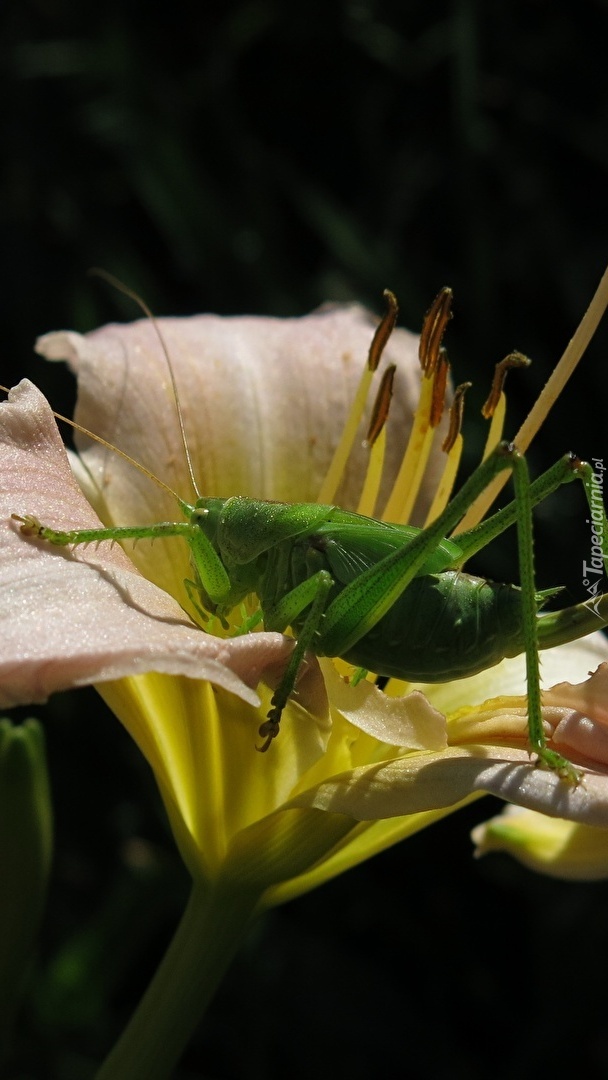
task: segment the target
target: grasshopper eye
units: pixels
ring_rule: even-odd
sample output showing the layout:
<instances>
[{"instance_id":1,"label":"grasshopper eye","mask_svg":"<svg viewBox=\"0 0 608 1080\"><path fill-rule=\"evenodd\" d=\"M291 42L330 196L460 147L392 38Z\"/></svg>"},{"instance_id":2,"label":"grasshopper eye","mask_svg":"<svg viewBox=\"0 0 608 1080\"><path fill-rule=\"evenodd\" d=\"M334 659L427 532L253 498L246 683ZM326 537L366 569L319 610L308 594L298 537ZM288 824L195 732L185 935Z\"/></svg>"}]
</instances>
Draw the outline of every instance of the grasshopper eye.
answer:
<instances>
[{"instance_id":1,"label":"grasshopper eye","mask_svg":"<svg viewBox=\"0 0 608 1080\"><path fill-rule=\"evenodd\" d=\"M202 524L203 520L208 516L209 512L208 508L197 508L192 512L191 519L191 524Z\"/></svg>"}]
</instances>

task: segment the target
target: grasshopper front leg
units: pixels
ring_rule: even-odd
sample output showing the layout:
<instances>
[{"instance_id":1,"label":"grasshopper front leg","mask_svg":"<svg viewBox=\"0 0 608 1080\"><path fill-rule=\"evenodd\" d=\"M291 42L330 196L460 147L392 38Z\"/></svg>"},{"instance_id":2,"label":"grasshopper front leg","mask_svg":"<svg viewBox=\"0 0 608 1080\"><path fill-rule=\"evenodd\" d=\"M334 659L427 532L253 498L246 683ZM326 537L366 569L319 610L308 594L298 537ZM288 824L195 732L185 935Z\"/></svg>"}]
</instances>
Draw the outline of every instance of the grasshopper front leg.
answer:
<instances>
[{"instance_id":1,"label":"grasshopper front leg","mask_svg":"<svg viewBox=\"0 0 608 1080\"><path fill-rule=\"evenodd\" d=\"M20 530L25 537L36 537L57 546L78 545L106 541L114 541L179 537L186 540L191 550L194 563L208 596L214 603L221 604L230 591L230 581L226 570L214 548L200 527L189 522L163 522L152 525L100 528L96 529L65 531L55 530L41 524L34 516L13 514L12 518L21 523Z\"/></svg>"},{"instance_id":2,"label":"grasshopper front leg","mask_svg":"<svg viewBox=\"0 0 608 1080\"><path fill-rule=\"evenodd\" d=\"M279 733L281 716L287 702L293 691L298 672L306 651L313 646L325 609L328 595L334 583L329 571L321 570L297 586L280 600L273 608L266 612L264 619L265 629L282 632L310 605L310 610L296 640L290 659L271 701L271 707L266 720L259 728L259 734L265 740L262 746L257 748L262 752L267 751L272 741Z\"/></svg>"}]
</instances>

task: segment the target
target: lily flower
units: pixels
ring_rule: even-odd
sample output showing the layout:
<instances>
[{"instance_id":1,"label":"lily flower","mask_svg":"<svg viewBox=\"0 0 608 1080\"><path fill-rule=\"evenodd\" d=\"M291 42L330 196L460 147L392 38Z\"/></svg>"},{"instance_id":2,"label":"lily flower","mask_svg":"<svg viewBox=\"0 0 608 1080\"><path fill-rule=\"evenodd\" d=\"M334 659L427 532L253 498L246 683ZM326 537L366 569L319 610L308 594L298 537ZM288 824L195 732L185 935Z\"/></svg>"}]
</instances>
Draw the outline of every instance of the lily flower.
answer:
<instances>
[{"instance_id":1,"label":"lily flower","mask_svg":"<svg viewBox=\"0 0 608 1080\"><path fill-rule=\"evenodd\" d=\"M127 553L110 543L60 549L22 536L10 515L31 515L59 530L175 520L178 511L170 496L106 447L86 442L73 466L83 490L75 482L49 407L36 389L24 381L0 408L0 614L5 642L0 662L0 701L4 706L41 701L57 690L92 682L130 733L153 769L175 837L194 882L192 900L159 972L100 1076L146 1075L146 1061L169 1073L254 913L299 895L489 791L525 807L583 823L608 825L608 760L605 750L605 668L579 686L564 686L563 677L577 684L608 657L608 646L601 635L543 654L543 676L557 669L561 682L544 701L543 717L551 743L584 769L584 779L574 787L529 762L524 665L515 659L460 683L431 687L389 686L384 694L368 681L347 687L340 662L308 658L269 754L255 754L256 734L293 645L287 637L263 631L226 639L193 622L184 581L189 575L188 554L177 541L140 542ZM194 472L205 495L245 495L289 501L313 501L319 494L371 337L368 317L358 308L338 308L296 320L194 318L158 321L176 373ZM186 498L188 480L170 379L154 326L141 322L86 334L49 334L38 344L45 357L68 360L79 378L78 422L128 453ZM348 509L384 504L386 516L414 514L421 523L450 495L435 437L438 373L420 375L413 335L395 331L384 354L398 368L383 457L374 479L359 492L362 448L353 453L337 498ZM404 473L426 478L406 491L400 479ZM413 430L407 449L405 419Z\"/></svg>"}]
</instances>

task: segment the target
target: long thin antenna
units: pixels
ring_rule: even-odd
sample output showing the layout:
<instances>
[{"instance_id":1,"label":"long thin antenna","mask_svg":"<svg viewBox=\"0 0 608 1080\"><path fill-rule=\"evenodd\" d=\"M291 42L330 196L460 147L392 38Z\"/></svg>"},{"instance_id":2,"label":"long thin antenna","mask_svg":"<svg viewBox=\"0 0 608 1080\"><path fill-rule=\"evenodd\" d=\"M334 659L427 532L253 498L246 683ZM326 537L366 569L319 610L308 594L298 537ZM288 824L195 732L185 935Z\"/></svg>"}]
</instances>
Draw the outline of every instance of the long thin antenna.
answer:
<instances>
[{"instance_id":1,"label":"long thin antenna","mask_svg":"<svg viewBox=\"0 0 608 1080\"><path fill-rule=\"evenodd\" d=\"M135 302L153 325L165 357L172 386L181 439L190 480L193 489L197 498L202 497L197 484L187 440L175 373L167 346L155 316L144 300L133 290L112 274L102 269L95 267L88 271L89 275L98 277L103 280Z\"/></svg>"},{"instance_id":2,"label":"long thin antenna","mask_svg":"<svg viewBox=\"0 0 608 1080\"><path fill-rule=\"evenodd\" d=\"M172 496L185 511L188 504L168 485L135 459L125 452L100 436L92 432L83 426L51 409L53 417L67 424L75 430L101 445L112 452L118 455L152 481ZM7 393L11 392L9 388L0 385L0 391Z\"/></svg>"}]
</instances>

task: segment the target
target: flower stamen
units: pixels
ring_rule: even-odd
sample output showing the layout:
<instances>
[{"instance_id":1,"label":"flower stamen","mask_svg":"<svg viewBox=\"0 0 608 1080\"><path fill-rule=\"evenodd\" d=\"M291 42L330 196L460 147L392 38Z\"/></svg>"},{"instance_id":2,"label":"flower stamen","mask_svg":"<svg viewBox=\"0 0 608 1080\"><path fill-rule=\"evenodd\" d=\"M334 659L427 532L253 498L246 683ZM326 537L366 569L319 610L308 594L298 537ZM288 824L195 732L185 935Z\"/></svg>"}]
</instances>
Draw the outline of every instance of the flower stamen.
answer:
<instances>
[{"instance_id":1,"label":"flower stamen","mask_svg":"<svg viewBox=\"0 0 608 1080\"><path fill-rule=\"evenodd\" d=\"M424 477L430 454L436 428L442 416L449 367L445 355L438 351L436 360L426 365L429 369L428 375L424 365L419 403L415 415L411 433L393 489L381 516L385 520L397 523L408 523Z\"/></svg>"},{"instance_id":2,"label":"flower stamen","mask_svg":"<svg viewBox=\"0 0 608 1080\"><path fill-rule=\"evenodd\" d=\"M507 374L510 369L519 369L530 366L531 361L520 352L514 351L506 356L503 360L496 364L491 388L488 397L481 410L482 416L486 419L492 418L503 394Z\"/></svg>"},{"instance_id":3,"label":"flower stamen","mask_svg":"<svg viewBox=\"0 0 608 1080\"><path fill-rule=\"evenodd\" d=\"M425 522L425 526L431 524L439 514L443 512L451 496L455 482L462 454L464 442L461 432L464 410L464 396L473 383L465 382L456 388L449 414L449 426L448 433L442 445L442 449L447 455L443 471Z\"/></svg>"},{"instance_id":4,"label":"flower stamen","mask_svg":"<svg viewBox=\"0 0 608 1080\"><path fill-rule=\"evenodd\" d=\"M369 351L367 361L339 442L318 496L318 502L322 504L333 502L351 452L368 398L372 380L381 360L383 351L396 323L398 312L397 299L391 291L385 289L384 294L387 305L387 310L375 331Z\"/></svg>"},{"instance_id":5,"label":"flower stamen","mask_svg":"<svg viewBox=\"0 0 608 1080\"><path fill-rule=\"evenodd\" d=\"M386 422L388 418L396 369L396 365L392 364L385 370L374 404L365 442L370 452L364 483L358 506L358 512L368 516L373 516L378 496L383 471L386 445Z\"/></svg>"}]
</instances>

